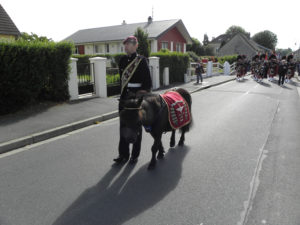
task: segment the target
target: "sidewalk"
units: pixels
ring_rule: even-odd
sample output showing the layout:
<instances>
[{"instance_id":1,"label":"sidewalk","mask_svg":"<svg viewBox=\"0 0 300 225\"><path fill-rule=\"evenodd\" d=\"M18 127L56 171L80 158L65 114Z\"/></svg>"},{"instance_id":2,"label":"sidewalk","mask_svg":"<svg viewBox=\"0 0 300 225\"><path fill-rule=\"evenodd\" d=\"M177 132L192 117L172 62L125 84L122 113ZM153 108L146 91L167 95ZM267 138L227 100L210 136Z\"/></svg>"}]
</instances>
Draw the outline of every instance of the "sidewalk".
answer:
<instances>
[{"instance_id":1,"label":"sidewalk","mask_svg":"<svg viewBox=\"0 0 300 225\"><path fill-rule=\"evenodd\" d=\"M111 97L109 98L94 98L77 100L77 101L60 104L42 105L13 114L0 117L0 154L18 148L45 140L57 136L100 122L119 116L117 109L118 104L117 97ZM235 79L235 76L216 75L211 77L204 77L203 84L195 84L195 80L187 83L173 85L153 92L161 93L170 88L175 86L187 89L191 93L227 82Z\"/></svg>"}]
</instances>

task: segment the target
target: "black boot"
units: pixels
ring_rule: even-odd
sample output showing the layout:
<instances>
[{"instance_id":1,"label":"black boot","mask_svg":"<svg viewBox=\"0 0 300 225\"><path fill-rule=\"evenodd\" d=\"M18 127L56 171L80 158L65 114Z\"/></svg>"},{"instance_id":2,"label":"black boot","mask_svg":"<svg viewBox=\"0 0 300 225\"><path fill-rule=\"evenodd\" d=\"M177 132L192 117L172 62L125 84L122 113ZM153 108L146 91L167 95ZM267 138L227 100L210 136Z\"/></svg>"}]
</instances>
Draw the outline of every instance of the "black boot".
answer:
<instances>
[{"instance_id":1,"label":"black boot","mask_svg":"<svg viewBox=\"0 0 300 225\"><path fill-rule=\"evenodd\" d=\"M119 164L120 163L124 163L122 162L126 163L128 161L129 157L126 157L119 155L119 157L112 160L114 161Z\"/></svg>"}]
</instances>

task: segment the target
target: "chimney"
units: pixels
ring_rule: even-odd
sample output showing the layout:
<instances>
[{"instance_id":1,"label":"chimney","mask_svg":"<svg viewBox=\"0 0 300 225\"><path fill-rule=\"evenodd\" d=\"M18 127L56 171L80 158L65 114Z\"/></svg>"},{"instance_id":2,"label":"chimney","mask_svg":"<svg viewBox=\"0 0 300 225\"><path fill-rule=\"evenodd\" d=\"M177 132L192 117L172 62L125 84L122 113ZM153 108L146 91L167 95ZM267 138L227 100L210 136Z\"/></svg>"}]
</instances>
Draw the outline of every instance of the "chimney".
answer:
<instances>
[{"instance_id":1,"label":"chimney","mask_svg":"<svg viewBox=\"0 0 300 225\"><path fill-rule=\"evenodd\" d=\"M123 19L122 25L126 25L126 21L124 20Z\"/></svg>"},{"instance_id":2,"label":"chimney","mask_svg":"<svg viewBox=\"0 0 300 225\"><path fill-rule=\"evenodd\" d=\"M149 16L148 19L148 24L151 24L153 20L151 16Z\"/></svg>"}]
</instances>

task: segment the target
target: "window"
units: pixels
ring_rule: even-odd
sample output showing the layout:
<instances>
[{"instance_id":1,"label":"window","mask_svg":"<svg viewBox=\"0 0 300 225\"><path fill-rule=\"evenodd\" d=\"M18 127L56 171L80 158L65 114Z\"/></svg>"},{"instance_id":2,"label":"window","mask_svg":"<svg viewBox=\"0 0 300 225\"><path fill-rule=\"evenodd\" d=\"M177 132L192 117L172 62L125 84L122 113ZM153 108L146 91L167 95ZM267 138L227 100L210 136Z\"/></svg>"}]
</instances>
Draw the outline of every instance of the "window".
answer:
<instances>
[{"instance_id":1,"label":"window","mask_svg":"<svg viewBox=\"0 0 300 225\"><path fill-rule=\"evenodd\" d=\"M176 50L177 52L181 52L181 44L180 43L176 43Z\"/></svg>"},{"instance_id":2,"label":"window","mask_svg":"<svg viewBox=\"0 0 300 225\"><path fill-rule=\"evenodd\" d=\"M163 46L160 48L164 49L168 49L168 42L161 42L161 46Z\"/></svg>"},{"instance_id":3,"label":"window","mask_svg":"<svg viewBox=\"0 0 300 225\"><path fill-rule=\"evenodd\" d=\"M109 44L106 44L106 53L109 53Z\"/></svg>"},{"instance_id":4,"label":"window","mask_svg":"<svg viewBox=\"0 0 300 225\"><path fill-rule=\"evenodd\" d=\"M75 49L74 54L79 54L79 46L75 46Z\"/></svg>"},{"instance_id":5,"label":"window","mask_svg":"<svg viewBox=\"0 0 300 225\"><path fill-rule=\"evenodd\" d=\"M95 45L95 53L103 53L103 46L101 45Z\"/></svg>"}]
</instances>

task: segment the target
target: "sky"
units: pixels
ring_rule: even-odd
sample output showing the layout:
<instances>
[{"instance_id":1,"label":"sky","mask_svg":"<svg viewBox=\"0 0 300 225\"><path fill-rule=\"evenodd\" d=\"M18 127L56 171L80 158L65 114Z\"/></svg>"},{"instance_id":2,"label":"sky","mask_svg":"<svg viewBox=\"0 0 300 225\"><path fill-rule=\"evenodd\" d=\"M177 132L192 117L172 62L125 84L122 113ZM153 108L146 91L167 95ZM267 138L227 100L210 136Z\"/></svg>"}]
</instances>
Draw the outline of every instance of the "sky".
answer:
<instances>
[{"instance_id":1,"label":"sky","mask_svg":"<svg viewBox=\"0 0 300 225\"><path fill-rule=\"evenodd\" d=\"M261 31L269 30L276 34L278 39L277 48L291 48L296 51L300 46L300 0L247 0L186 0L182 1L174 0L150 0L146 1L138 0L132 0L128 1L122 0L47 0L0 0L0 3L12 19L21 32L34 33L51 38L55 41L60 41L79 30L83 29L116 25L120 25L124 19L128 23L135 23L147 21L148 16L152 16L152 8L153 10L154 21L174 19L181 19L186 27L191 37L195 37L202 42L205 32L210 39L224 33L232 25L237 25L242 27L253 35Z\"/></svg>"}]
</instances>

